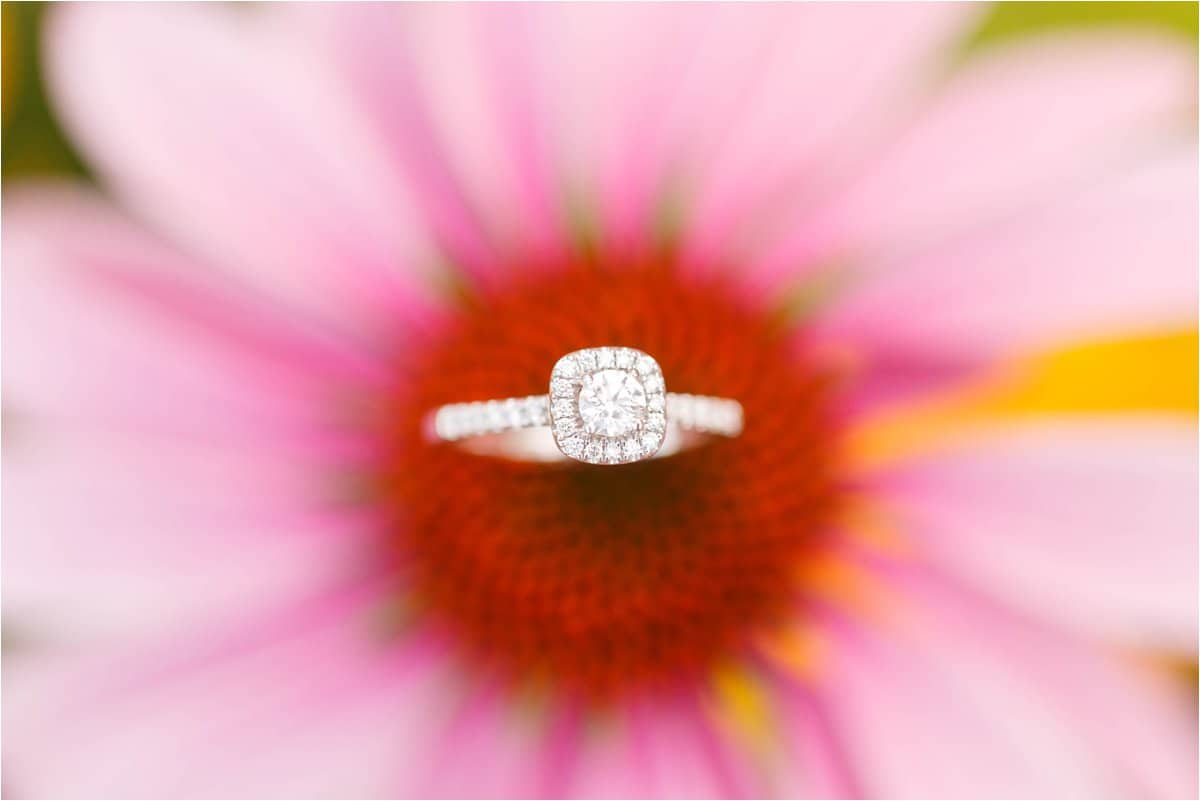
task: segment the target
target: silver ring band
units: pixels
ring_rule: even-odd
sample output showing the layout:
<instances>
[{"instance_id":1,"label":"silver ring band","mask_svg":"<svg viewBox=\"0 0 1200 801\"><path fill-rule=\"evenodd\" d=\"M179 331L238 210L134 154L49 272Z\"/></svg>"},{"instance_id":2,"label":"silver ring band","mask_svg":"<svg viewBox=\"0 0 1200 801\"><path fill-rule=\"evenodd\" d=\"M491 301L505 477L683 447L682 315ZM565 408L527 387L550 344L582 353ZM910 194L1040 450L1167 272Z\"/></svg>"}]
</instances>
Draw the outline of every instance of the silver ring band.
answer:
<instances>
[{"instance_id":1,"label":"silver ring band","mask_svg":"<svg viewBox=\"0 0 1200 801\"><path fill-rule=\"evenodd\" d=\"M550 395L537 395L520 398L449 404L439 407L434 414L434 433L440 440L455 441L466 438L549 426L550 412ZM675 393L666 393L666 414L669 425L674 425L684 430L730 437L740 435L743 424L741 404L733 400L710 396Z\"/></svg>"}]
</instances>

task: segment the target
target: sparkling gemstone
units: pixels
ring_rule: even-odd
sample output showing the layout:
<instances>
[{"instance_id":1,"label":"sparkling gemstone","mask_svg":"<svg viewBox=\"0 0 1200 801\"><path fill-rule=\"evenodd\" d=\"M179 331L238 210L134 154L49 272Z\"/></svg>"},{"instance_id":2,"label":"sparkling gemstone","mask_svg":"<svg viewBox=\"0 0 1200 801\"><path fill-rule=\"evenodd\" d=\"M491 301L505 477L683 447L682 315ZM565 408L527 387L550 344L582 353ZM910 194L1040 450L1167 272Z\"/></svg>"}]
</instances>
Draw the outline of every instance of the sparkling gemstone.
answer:
<instances>
[{"instance_id":1,"label":"sparkling gemstone","mask_svg":"<svg viewBox=\"0 0 1200 801\"><path fill-rule=\"evenodd\" d=\"M647 400L643 385L632 373L617 369L604 369L589 375L583 382L578 399L579 413L588 432L613 437L619 437L634 431L645 416Z\"/></svg>"},{"instance_id":2,"label":"sparkling gemstone","mask_svg":"<svg viewBox=\"0 0 1200 801\"><path fill-rule=\"evenodd\" d=\"M532 397L527 402L530 415L530 423L533 425L547 425L549 410L545 397Z\"/></svg>"},{"instance_id":3,"label":"sparkling gemstone","mask_svg":"<svg viewBox=\"0 0 1200 801\"><path fill-rule=\"evenodd\" d=\"M485 423L488 429L495 431L503 430L505 424L505 415L501 403L494 401L488 401L485 410Z\"/></svg>"},{"instance_id":4,"label":"sparkling gemstone","mask_svg":"<svg viewBox=\"0 0 1200 801\"><path fill-rule=\"evenodd\" d=\"M560 419L566 419L572 416L574 411L574 404L568 399L556 399L553 405L553 414Z\"/></svg>"},{"instance_id":5,"label":"sparkling gemstone","mask_svg":"<svg viewBox=\"0 0 1200 801\"><path fill-rule=\"evenodd\" d=\"M503 414L505 427L513 429L522 427L524 421L523 408L521 404L515 399L509 399L504 402Z\"/></svg>"}]
</instances>

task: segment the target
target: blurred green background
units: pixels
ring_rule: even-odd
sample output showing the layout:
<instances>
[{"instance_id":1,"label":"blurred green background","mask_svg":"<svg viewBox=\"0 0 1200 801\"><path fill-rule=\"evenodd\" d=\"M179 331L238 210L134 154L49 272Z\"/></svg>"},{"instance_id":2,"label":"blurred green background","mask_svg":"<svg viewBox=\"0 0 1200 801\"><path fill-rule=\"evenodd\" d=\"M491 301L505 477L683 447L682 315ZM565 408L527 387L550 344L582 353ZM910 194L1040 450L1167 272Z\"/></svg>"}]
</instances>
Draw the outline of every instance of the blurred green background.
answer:
<instances>
[{"instance_id":1,"label":"blurred green background","mask_svg":"<svg viewBox=\"0 0 1200 801\"><path fill-rule=\"evenodd\" d=\"M21 176L57 174L86 175L86 169L57 126L43 90L39 65L39 27L49 6L40 2L3 2L0 30L2 37L2 139L0 143L0 173L5 179ZM1160 30L1195 41L1197 37L1197 2L1009 2L996 4L968 44L972 47L985 47L994 42L1056 28L1114 26Z\"/></svg>"}]
</instances>

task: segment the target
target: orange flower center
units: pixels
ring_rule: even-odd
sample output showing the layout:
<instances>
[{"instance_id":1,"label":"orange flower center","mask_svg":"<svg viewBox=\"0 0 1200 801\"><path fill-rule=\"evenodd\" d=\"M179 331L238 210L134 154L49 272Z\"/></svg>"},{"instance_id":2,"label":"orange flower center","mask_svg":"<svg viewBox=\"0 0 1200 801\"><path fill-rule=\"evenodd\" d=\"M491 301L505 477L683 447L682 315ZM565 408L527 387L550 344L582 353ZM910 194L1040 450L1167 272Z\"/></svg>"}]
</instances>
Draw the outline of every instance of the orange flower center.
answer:
<instances>
[{"instance_id":1,"label":"orange flower center","mask_svg":"<svg viewBox=\"0 0 1200 801\"><path fill-rule=\"evenodd\" d=\"M827 386L788 334L765 311L741 304L725 285L684 279L662 262L615 271L587 263L515 282L503 291L468 299L440 341L426 349L392 420L398 425L384 480L396 521L393 545L411 580L419 613L447 628L473 665L484 665L514 680L541 679L593 699L688 679L742 649L759 631L795 615L797 566L818 546L835 499ZM511 462L421 440L421 421L429 409L444 403L545 393L554 361L568 351L604 344L641 348L659 360L670 391L720 395L740 399L746 412L746 429L740 439L713 441L667 458L618 467Z\"/></svg>"}]
</instances>

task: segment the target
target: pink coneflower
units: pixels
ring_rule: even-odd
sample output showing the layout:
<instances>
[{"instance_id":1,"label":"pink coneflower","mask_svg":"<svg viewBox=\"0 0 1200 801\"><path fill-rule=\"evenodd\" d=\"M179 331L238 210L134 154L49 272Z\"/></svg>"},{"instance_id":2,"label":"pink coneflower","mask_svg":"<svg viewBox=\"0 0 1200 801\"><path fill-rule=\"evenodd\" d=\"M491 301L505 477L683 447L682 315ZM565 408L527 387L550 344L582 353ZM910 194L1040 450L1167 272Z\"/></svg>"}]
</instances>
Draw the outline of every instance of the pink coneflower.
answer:
<instances>
[{"instance_id":1,"label":"pink coneflower","mask_svg":"<svg viewBox=\"0 0 1200 801\"><path fill-rule=\"evenodd\" d=\"M932 4L608 5L69 6L57 9L47 45L57 108L107 192L49 185L13 191L4 203L6 464L4 603L13 647L5 656L5 779L19 795L151 797L1195 796L1195 704L1172 665L1196 658L1195 377L1157 376L1143 366L1147 337L1192 354L1196 288L1197 143L1185 124L1195 69L1191 52L1153 37L1061 36L960 55L975 19L968 5ZM745 434L659 460L617 467L515 462L426 441L423 421L438 404L543 392L549 369L567 351L611 343L652 352L673 388L740 399ZM1124 381L1125 401L1094 398Z\"/></svg>"}]
</instances>

